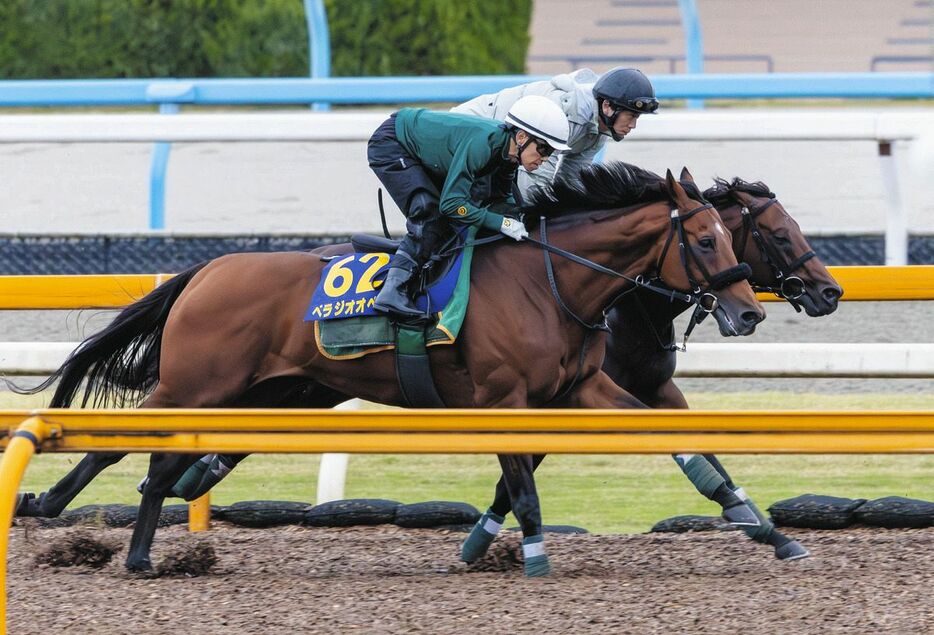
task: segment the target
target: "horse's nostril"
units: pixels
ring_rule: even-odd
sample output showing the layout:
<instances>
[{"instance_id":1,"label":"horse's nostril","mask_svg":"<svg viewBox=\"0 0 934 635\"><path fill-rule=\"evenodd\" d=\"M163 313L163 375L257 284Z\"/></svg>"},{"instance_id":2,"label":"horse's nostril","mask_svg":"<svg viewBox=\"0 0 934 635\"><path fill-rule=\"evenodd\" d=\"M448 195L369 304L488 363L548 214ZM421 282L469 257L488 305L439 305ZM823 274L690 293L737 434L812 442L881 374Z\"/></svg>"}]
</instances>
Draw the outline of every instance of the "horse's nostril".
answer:
<instances>
[{"instance_id":1,"label":"horse's nostril","mask_svg":"<svg viewBox=\"0 0 934 635\"><path fill-rule=\"evenodd\" d=\"M741 318L744 324L756 324L762 321L763 317L761 314L755 311L746 311L742 313Z\"/></svg>"},{"instance_id":2,"label":"horse's nostril","mask_svg":"<svg viewBox=\"0 0 934 635\"><path fill-rule=\"evenodd\" d=\"M822 290L822 294L825 300L830 301L836 301L841 297L842 293L842 289L835 287L828 287Z\"/></svg>"}]
</instances>

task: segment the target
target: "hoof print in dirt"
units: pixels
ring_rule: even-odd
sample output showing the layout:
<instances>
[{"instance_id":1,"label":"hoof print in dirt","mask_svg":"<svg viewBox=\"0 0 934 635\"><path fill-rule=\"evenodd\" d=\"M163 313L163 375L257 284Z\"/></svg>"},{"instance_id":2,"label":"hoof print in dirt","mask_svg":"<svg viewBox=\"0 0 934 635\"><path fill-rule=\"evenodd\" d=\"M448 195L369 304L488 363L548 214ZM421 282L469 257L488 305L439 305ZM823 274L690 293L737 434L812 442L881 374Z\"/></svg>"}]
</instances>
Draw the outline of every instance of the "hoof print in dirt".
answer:
<instances>
[{"instance_id":1,"label":"hoof print in dirt","mask_svg":"<svg viewBox=\"0 0 934 635\"><path fill-rule=\"evenodd\" d=\"M121 545L114 543L106 543L96 539L86 532L77 532L52 543L35 556L35 563L40 564L46 564L53 567L85 566L92 568L101 568L110 562L114 554L121 550Z\"/></svg>"},{"instance_id":2,"label":"hoof print in dirt","mask_svg":"<svg viewBox=\"0 0 934 635\"><path fill-rule=\"evenodd\" d=\"M485 555L467 566L467 572L496 572L519 571L523 570L524 562L522 551L522 541L521 534L506 534L497 538L489 548Z\"/></svg>"},{"instance_id":3,"label":"hoof print in dirt","mask_svg":"<svg viewBox=\"0 0 934 635\"><path fill-rule=\"evenodd\" d=\"M153 573L154 577L196 577L208 574L218 561L213 547L206 543L200 543L193 546L185 547L168 554L156 568Z\"/></svg>"},{"instance_id":4,"label":"hoof print in dirt","mask_svg":"<svg viewBox=\"0 0 934 635\"><path fill-rule=\"evenodd\" d=\"M429 528L453 525L473 525L480 517L480 512L473 506L463 502L430 501L420 503L400 505L396 508L394 523L398 526L406 528Z\"/></svg>"},{"instance_id":5,"label":"hoof print in dirt","mask_svg":"<svg viewBox=\"0 0 934 635\"><path fill-rule=\"evenodd\" d=\"M313 507L307 503L284 501L246 501L235 503L212 515L220 520L224 520L240 526L259 528L301 524L305 518L305 514Z\"/></svg>"},{"instance_id":6,"label":"hoof print in dirt","mask_svg":"<svg viewBox=\"0 0 934 635\"><path fill-rule=\"evenodd\" d=\"M853 514L856 522L872 526L890 528L924 528L934 526L934 502L894 496L871 500L860 506Z\"/></svg>"},{"instance_id":7,"label":"hoof print in dirt","mask_svg":"<svg viewBox=\"0 0 934 635\"><path fill-rule=\"evenodd\" d=\"M650 533L662 532L679 533L709 531L724 531L737 529L737 528L719 516L682 515L665 519L656 523L651 529Z\"/></svg>"},{"instance_id":8,"label":"hoof print in dirt","mask_svg":"<svg viewBox=\"0 0 934 635\"><path fill-rule=\"evenodd\" d=\"M779 526L818 529L841 529L849 526L856 522L854 511L865 503L867 499L853 499L810 494L800 496L775 502L768 509L775 524Z\"/></svg>"},{"instance_id":9,"label":"hoof print in dirt","mask_svg":"<svg viewBox=\"0 0 934 635\"><path fill-rule=\"evenodd\" d=\"M348 500L333 501L313 506L304 513L304 525L319 527L344 527L360 525L368 525L391 524L395 517L396 509L402 504L396 501L381 499L352 499Z\"/></svg>"}]
</instances>

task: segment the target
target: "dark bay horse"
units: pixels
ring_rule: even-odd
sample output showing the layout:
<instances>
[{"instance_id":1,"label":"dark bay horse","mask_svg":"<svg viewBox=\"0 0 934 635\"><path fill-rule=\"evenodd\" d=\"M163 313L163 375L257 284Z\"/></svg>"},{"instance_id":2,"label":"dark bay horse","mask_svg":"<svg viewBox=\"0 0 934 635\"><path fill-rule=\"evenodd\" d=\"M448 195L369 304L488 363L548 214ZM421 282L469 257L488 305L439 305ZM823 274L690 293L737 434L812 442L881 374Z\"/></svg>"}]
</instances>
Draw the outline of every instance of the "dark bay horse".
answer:
<instances>
[{"instance_id":1,"label":"dark bay horse","mask_svg":"<svg viewBox=\"0 0 934 635\"><path fill-rule=\"evenodd\" d=\"M813 251L797 224L766 185L760 182L749 183L737 178L730 182L718 179L715 186L705 191L703 196L715 205L731 235L736 259L751 266L753 288L775 293L813 317L828 315L836 310L842 290ZM688 409L687 401L673 379L676 366L676 337L673 320L691 306L640 289L621 298L608 314L609 333L603 370L620 386L651 408ZM788 560L806 557L809 553L798 542L783 535L734 482L714 455L682 455L672 456L701 494L722 506L724 518L740 526L750 538L773 547L777 558ZM494 502L464 544L462 557L469 562L481 557L495 537L495 531L511 508L502 479L497 485ZM682 182L694 182L689 172L684 169L680 176ZM533 469L541 463L545 455L535 455L532 459Z\"/></svg>"},{"instance_id":2,"label":"dark bay horse","mask_svg":"<svg viewBox=\"0 0 934 635\"><path fill-rule=\"evenodd\" d=\"M606 309L641 276L657 277L670 287L686 292L710 309L725 334L749 335L765 315L733 254L730 236L713 206L703 203L697 187L683 187L669 172L666 179L634 167L620 164L592 169L593 192L580 191L574 205L543 204L540 224L530 223L549 244L590 260L597 268L567 258L553 260L554 290L543 262L543 251L533 243L495 243L478 248L471 272L471 296L462 330L455 345L431 348L431 365L439 393L447 406L458 408L626 408L643 406L601 370L604 354L602 325ZM147 408L200 407L330 407L353 397L390 405L403 405L391 351L343 361L328 360L317 348L310 324L300 321L325 264L318 253L231 254L185 271L122 311L107 328L84 341L55 374L33 392L60 380L50 406L69 407L85 381L83 404L135 404ZM197 455L153 454L126 563L131 572L151 570L150 550L163 500ZM528 456L499 455L506 489L523 531L527 575L546 575L550 569L542 540L540 505Z\"/></svg>"}]
</instances>

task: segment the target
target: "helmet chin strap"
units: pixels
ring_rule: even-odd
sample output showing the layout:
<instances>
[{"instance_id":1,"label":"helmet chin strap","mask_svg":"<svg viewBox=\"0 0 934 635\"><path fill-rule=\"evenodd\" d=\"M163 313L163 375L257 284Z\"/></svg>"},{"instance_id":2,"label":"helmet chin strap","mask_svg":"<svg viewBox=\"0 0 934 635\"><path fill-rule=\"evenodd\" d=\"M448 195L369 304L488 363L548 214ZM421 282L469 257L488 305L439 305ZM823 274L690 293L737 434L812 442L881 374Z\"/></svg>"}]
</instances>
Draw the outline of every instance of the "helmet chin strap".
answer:
<instances>
[{"instance_id":1,"label":"helmet chin strap","mask_svg":"<svg viewBox=\"0 0 934 635\"><path fill-rule=\"evenodd\" d=\"M613 113L610 117L606 115L603 110L603 103L611 103L604 99L602 99L598 109L599 118L608 129L609 134L616 143L624 138L617 133L614 127L616 121L622 110L621 108L613 107Z\"/></svg>"},{"instance_id":2,"label":"helmet chin strap","mask_svg":"<svg viewBox=\"0 0 934 635\"><path fill-rule=\"evenodd\" d=\"M533 137L526 132L527 140L523 143L518 142L518 131L516 131L513 136L513 138L517 145L517 160L520 165L522 165L522 161L521 156L523 152L533 141Z\"/></svg>"}]
</instances>

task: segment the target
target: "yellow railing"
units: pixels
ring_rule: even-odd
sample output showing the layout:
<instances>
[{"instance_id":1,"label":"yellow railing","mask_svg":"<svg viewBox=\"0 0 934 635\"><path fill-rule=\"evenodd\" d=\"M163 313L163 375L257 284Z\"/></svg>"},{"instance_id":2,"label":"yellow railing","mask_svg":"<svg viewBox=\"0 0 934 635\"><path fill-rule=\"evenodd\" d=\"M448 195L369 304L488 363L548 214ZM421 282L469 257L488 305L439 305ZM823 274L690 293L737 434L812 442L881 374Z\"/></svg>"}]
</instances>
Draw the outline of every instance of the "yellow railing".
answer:
<instances>
[{"instance_id":1,"label":"yellow railing","mask_svg":"<svg viewBox=\"0 0 934 635\"><path fill-rule=\"evenodd\" d=\"M0 276L0 309L68 309L88 307L121 307L151 291L161 282L171 278L173 274L141 274L137 275L20 276ZM934 300L934 265L897 267L865 266L828 267L830 271L845 290L844 300L853 301L898 300ZM760 294L759 299L763 301L779 301L774 295Z\"/></svg>"}]
</instances>

